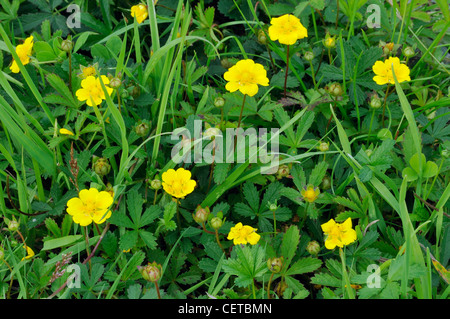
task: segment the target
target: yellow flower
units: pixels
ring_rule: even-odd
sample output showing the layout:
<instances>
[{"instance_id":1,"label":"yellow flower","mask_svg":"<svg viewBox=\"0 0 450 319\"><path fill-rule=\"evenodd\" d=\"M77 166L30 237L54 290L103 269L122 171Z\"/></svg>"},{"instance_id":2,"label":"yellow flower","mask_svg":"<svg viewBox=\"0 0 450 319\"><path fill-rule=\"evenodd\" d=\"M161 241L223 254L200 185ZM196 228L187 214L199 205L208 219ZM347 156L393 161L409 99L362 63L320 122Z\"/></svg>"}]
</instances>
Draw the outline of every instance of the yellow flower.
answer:
<instances>
[{"instance_id":1,"label":"yellow flower","mask_svg":"<svg viewBox=\"0 0 450 319\"><path fill-rule=\"evenodd\" d=\"M80 65L80 70L81 72L77 74L78 77L82 79L86 79L89 76L95 76L96 74L96 67L98 67L98 63L94 63L93 65L89 65L86 67L82 65Z\"/></svg>"},{"instance_id":2,"label":"yellow flower","mask_svg":"<svg viewBox=\"0 0 450 319\"><path fill-rule=\"evenodd\" d=\"M344 245L348 245L356 240L357 236L356 237L356 232L352 227L352 223L351 218L349 218L342 223L337 223L332 219L325 223L321 225L321 227L326 236L325 243L325 247L330 250L334 249L337 246L342 248Z\"/></svg>"},{"instance_id":3,"label":"yellow flower","mask_svg":"<svg viewBox=\"0 0 450 319\"><path fill-rule=\"evenodd\" d=\"M16 50L17 55L19 56L20 60L24 66L30 62L30 58L33 46L33 36L30 36L25 40L23 44L17 45ZM10 65L10 70L14 73L18 73L20 70L18 65L16 61L14 59L11 66Z\"/></svg>"},{"instance_id":4,"label":"yellow flower","mask_svg":"<svg viewBox=\"0 0 450 319\"><path fill-rule=\"evenodd\" d=\"M300 21L296 16L290 14L286 14L280 17L274 18L270 20L271 25L268 30L269 36L272 41L278 40L281 44L292 45L298 40L307 37L307 29L302 25Z\"/></svg>"},{"instance_id":5,"label":"yellow flower","mask_svg":"<svg viewBox=\"0 0 450 319\"><path fill-rule=\"evenodd\" d=\"M179 168L175 171L174 169L170 169L162 174L162 185L164 190L169 194L177 198L183 198L187 195L191 193L194 189L196 185L196 181L191 180L191 172L183 168Z\"/></svg>"},{"instance_id":6,"label":"yellow flower","mask_svg":"<svg viewBox=\"0 0 450 319\"><path fill-rule=\"evenodd\" d=\"M373 79L378 85L382 85L387 83L392 84L396 84L393 76L392 67L396 77L399 83L406 81L410 81L410 71L409 67L405 64L401 64L398 57L391 57L384 61L376 61L372 68L375 74Z\"/></svg>"},{"instance_id":7,"label":"yellow flower","mask_svg":"<svg viewBox=\"0 0 450 319\"><path fill-rule=\"evenodd\" d=\"M106 98L100 82L100 79L93 76L89 76L80 83L82 87L76 91L76 95L79 101L86 101L88 106L93 106L93 104L98 105ZM111 95L113 89L107 86L109 83L109 79L105 75L101 75L101 78L106 87L108 94Z\"/></svg>"},{"instance_id":8,"label":"yellow flower","mask_svg":"<svg viewBox=\"0 0 450 319\"><path fill-rule=\"evenodd\" d=\"M229 68L227 72L224 73L224 79L228 82L225 87L229 92L234 92L238 90L243 94L246 94L250 96L254 96L258 91L258 85L267 86L269 85L269 80L267 77L267 72L261 64L255 63L252 59L239 60L234 66Z\"/></svg>"},{"instance_id":9,"label":"yellow flower","mask_svg":"<svg viewBox=\"0 0 450 319\"><path fill-rule=\"evenodd\" d=\"M26 248L27 254L27 256L22 258L22 260L24 260L31 259L35 254L33 250L28 246L23 247Z\"/></svg>"},{"instance_id":10,"label":"yellow flower","mask_svg":"<svg viewBox=\"0 0 450 319\"><path fill-rule=\"evenodd\" d=\"M98 224L105 222L111 215L110 207L113 203L113 198L109 192L103 191L100 192L95 188L81 190L79 193L79 197L72 198L67 203L67 213L73 217L73 221L81 226L86 226L92 223L92 221Z\"/></svg>"},{"instance_id":11,"label":"yellow flower","mask_svg":"<svg viewBox=\"0 0 450 319\"><path fill-rule=\"evenodd\" d=\"M311 203L315 201L318 197L320 193L320 191L318 187L314 187L313 185L308 185L308 186L302 189L301 191L301 195L302 195L304 200L309 202Z\"/></svg>"},{"instance_id":12,"label":"yellow flower","mask_svg":"<svg viewBox=\"0 0 450 319\"><path fill-rule=\"evenodd\" d=\"M131 11L131 16L136 18L136 19L139 24L143 22L148 16L148 13L147 6L146 6L142 4L138 4L140 5L136 5L132 6Z\"/></svg>"},{"instance_id":13,"label":"yellow flower","mask_svg":"<svg viewBox=\"0 0 450 319\"><path fill-rule=\"evenodd\" d=\"M244 245L248 243L252 245L256 245L259 240L261 236L255 232L258 230L250 226L244 225L240 222L231 228L227 238L229 240L233 240L233 244L236 245L242 244Z\"/></svg>"},{"instance_id":14,"label":"yellow flower","mask_svg":"<svg viewBox=\"0 0 450 319\"><path fill-rule=\"evenodd\" d=\"M74 134L74 133L67 129L63 128L62 127L59 131L59 133L65 135L69 135L73 136Z\"/></svg>"}]
</instances>

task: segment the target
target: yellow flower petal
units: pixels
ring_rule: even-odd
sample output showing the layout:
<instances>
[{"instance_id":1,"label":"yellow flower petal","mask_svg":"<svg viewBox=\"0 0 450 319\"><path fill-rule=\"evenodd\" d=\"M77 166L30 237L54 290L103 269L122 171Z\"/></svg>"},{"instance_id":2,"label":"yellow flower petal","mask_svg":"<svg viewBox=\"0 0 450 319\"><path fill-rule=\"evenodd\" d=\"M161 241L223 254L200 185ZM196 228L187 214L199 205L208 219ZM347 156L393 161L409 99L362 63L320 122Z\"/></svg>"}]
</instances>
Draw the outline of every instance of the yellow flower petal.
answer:
<instances>
[{"instance_id":1,"label":"yellow flower petal","mask_svg":"<svg viewBox=\"0 0 450 319\"><path fill-rule=\"evenodd\" d=\"M59 131L59 133L65 135L69 135L73 136L74 134L74 133L67 129L63 128L62 127Z\"/></svg>"}]
</instances>

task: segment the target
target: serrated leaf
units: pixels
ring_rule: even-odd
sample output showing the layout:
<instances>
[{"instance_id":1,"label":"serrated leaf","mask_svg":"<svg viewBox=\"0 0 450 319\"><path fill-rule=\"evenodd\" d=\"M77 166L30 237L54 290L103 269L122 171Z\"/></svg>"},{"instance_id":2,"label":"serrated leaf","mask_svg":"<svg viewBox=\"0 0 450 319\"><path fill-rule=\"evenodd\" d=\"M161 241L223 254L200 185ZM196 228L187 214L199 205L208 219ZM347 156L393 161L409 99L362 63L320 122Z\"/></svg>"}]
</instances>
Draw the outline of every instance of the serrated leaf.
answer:
<instances>
[{"instance_id":1,"label":"serrated leaf","mask_svg":"<svg viewBox=\"0 0 450 319\"><path fill-rule=\"evenodd\" d=\"M136 189L135 189L128 191L127 197L127 201L126 201L129 214L133 222L134 226L135 229L139 228L140 219L142 211L142 209L144 201Z\"/></svg>"},{"instance_id":2,"label":"serrated leaf","mask_svg":"<svg viewBox=\"0 0 450 319\"><path fill-rule=\"evenodd\" d=\"M161 215L161 210L159 206L153 205L146 209L140 220L139 227L143 227L146 226L151 223Z\"/></svg>"},{"instance_id":3,"label":"serrated leaf","mask_svg":"<svg viewBox=\"0 0 450 319\"><path fill-rule=\"evenodd\" d=\"M326 286L335 287L341 287L342 281L341 283L341 279L339 279L327 273L317 273L311 279L311 283L314 284Z\"/></svg>"},{"instance_id":4,"label":"serrated leaf","mask_svg":"<svg viewBox=\"0 0 450 319\"><path fill-rule=\"evenodd\" d=\"M248 181L244 184L243 189L243 194L251 209L256 213L258 212L259 208L259 193L256 187L252 182Z\"/></svg>"},{"instance_id":5,"label":"serrated leaf","mask_svg":"<svg viewBox=\"0 0 450 319\"><path fill-rule=\"evenodd\" d=\"M307 258L302 258L297 261L293 264L289 268L286 272L286 275L294 275L306 273L315 271L317 269L322 265L322 261L319 259L311 257L305 257Z\"/></svg>"},{"instance_id":6,"label":"serrated leaf","mask_svg":"<svg viewBox=\"0 0 450 319\"><path fill-rule=\"evenodd\" d=\"M142 239L149 249L155 249L157 246L156 238L151 232L147 231L139 230L139 237Z\"/></svg>"},{"instance_id":7,"label":"serrated leaf","mask_svg":"<svg viewBox=\"0 0 450 319\"><path fill-rule=\"evenodd\" d=\"M228 163L216 163L214 166L213 175L215 183L219 185L220 184L222 184L225 180L228 174L230 168L230 164Z\"/></svg>"},{"instance_id":8,"label":"serrated leaf","mask_svg":"<svg viewBox=\"0 0 450 319\"><path fill-rule=\"evenodd\" d=\"M134 231L128 231L121 235L120 238L119 244L119 248L121 251L126 250L128 250L136 246L138 238L138 231L132 230Z\"/></svg>"},{"instance_id":9,"label":"serrated leaf","mask_svg":"<svg viewBox=\"0 0 450 319\"><path fill-rule=\"evenodd\" d=\"M118 247L118 241L116 236L111 232L107 232L104 237L101 244L103 249L109 257L114 257Z\"/></svg>"},{"instance_id":10,"label":"serrated leaf","mask_svg":"<svg viewBox=\"0 0 450 319\"><path fill-rule=\"evenodd\" d=\"M252 246L236 246L234 247L237 257L235 258L229 258L223 262L223 268L224 272L236 276L235 283L238 287L246 287L250 285L255 278L261 277L264 273L268 271L267 265L266 265L264 249L258 245Z\"/></svg>"},{"instance_id":11,"label":"serrated leaf","mask_svg":"<svg viewBox=\"0 0 450 319\"><path fill-rule=\"evenodd\" d=\"M45 224L48 230L52 233L54 237L61 237L61 231L59 227L56 222L53 219L49 218L48 218L45 220Z\"/></svg>"},{"instance_id":12,"label":"serrated leaf","mask_svg":"<svg viewBox=\"0 0 450 319\"><path fill-rule=\"evenodd\" d=\"M311 184L315 186L319 186L321 183L326 173L328 167L328 163L324 161L322 161L315 166L311 172L309 178L309 184Z\"/></svg>"},{"instance_id":13,"label":"serrated leaf","mask_svg":"<svg viewBox=\"0 0 450 319\"><path fill-rule=\"evenodd\" d=\"M134 272L138 271L138 270L137 266L141 265L145 258L145 253L141 251L137 251L130 259L128 262L128 266L124 271L121 278L123 281L127 281L133 274Z\"/></svg>"},{"instance_id":14,"label":"serrated leaf","mask_svg":"<svg viewBox=\"0 0 450 319\"><path fill-rule=\"evenodd\" d=\"M300 236L299 230L297 226L293 225L291 225L288 229L283 236L283 239L281 247L281 254L284 258L284 267L289 267L289 265L296 252L298 244L299 244Z\"/></svg>"}]
</instances>

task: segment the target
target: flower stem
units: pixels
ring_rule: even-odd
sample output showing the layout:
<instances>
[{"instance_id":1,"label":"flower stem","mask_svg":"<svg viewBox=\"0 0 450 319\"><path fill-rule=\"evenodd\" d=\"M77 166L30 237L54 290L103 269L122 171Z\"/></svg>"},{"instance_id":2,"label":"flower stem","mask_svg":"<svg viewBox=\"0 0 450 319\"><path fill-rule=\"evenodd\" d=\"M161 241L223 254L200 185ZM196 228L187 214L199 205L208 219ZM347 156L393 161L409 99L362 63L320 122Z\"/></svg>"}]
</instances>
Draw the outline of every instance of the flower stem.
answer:
<instances>
[{"instance_id":1,"label":"flower stem","mask_svg":"<svg viewBox=\"0 0 450 319\"><path fill-rule=\"evenodd\" d=\"M217 242L224 254L225 254L225 251L222 245L221 244L219 237L218 231L216 228L215 233L216 240Z\"/></svg>"},{"instance_id":2,"label":"flower stem","mask_svg":"<svg viewBox=\"0 0 450 319\"><path fill-rule=\"evenodd\" d=\"M84 226L85 234L86 250L88 256L90 255L89 242L88 227L86 226ZM91 262L89 258L89 267L91 271Z\"/></svg>"},{"instance_id":3,"label":"flower stem","mask_svg":"<svg viewBox=\"0 0 450 319\"><path fill-rule=\"evenodd\" d=\"M274 275L273 271L272 273L269 280L267 289L267 293L268 299L271 299L270 293L270 289L271 283Z\"/></svg>"},{"instance_id":4,"label":"flower stem","mask_svg":"<svg viewBox=\"0 0 450 319\"><path fill-rule=\"evenodd\" d=\"M372 128L373 122L375 111L375 109L373 109L371 118L369 128L367 139L367 144L369 144L369 141Z\"/></svg>"},{"instance_id":5,"label":"flower stem","mask_svg":"<svg viewBox=\"0 0 450 319\"><path fill-rule=\"evenodd\" d=\"M289 68L289 54L290 56L289 51L290 45L287 45L286 58L286 69L284 85L284 97L286 97L286 92L287 80Z\"/></svg>"},{"instance_id":6,"label":"flower stem","mask_svg":"<svg viewBox=\"0 0 450 319\"><path fill-rule=\"evenodd\" d=\"M385 95L384 100L383 106L382 119L382 126L384 129L384 125L385 111L386 105L388 94L389 96L390 85L388 84Z\"/></svg>"},{"instance_id":7,"label":"flower stem","mask_svg":"<svg viewBox=\"0 0 450 319\"><path fill-rule=\"evenodd\" d=\"M355 295L354 294L353 289L350 284L350 282L346 268L345 255L345 253L342 248L339 248L339 252L341 260L342 266L342 271L344 279L345 285L345 289L343 289L343 291L346 290L348 295L348 298L353 299L355 299Z\"/></svg>"},{"instance_id":8,"label":"flower stem","mask_svg":"<svg viewBox=\"0 0 450 319\"><path fill-rule=\"evenodd\" d=\"M245 103L246 97L248 95L244 94L243 101L241 108L241 109L238 122L237 129L241 128L240 127L243 111Z\"/></svg>"},{"instance_id":9,"label":"flower stem","mask_svg":"<svg viewBox=\"0 0 450 319\"><path fill-rule=\"evenodd\" d=\"M162 299L161 298L159 287L157 283L158 282L154 282L158 297L158 299Z\"/></svg>"}]
</instances>

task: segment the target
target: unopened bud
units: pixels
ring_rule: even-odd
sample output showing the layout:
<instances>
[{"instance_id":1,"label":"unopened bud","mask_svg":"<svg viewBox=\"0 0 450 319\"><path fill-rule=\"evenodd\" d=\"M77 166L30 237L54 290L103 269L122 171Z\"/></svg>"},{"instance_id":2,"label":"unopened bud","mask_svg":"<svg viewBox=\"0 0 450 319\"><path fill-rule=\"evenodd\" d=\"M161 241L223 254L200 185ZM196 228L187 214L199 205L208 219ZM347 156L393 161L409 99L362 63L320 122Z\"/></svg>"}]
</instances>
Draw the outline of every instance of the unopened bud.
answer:
<instances>
[{"instance_id":1,"label":"unopened bud","mask_svg":"<svg viewBox=\"0 0 450 319\"><path fill-rule=\"evenodd\" d=\"M220 61L223 68L228 69L234 65L234 63L230 60L227 58L225 58Z\"/></svg>"},{"instance_id":2,"label":"unopened bud","mask_svg":"<svg viewBox=\"0 0 450 319\"><path fill-rule=\"evenodd\" d=\"M210 213L210 211L209 207L203 208L199 205L196 210L194 214L193 213L193 218L197 223L201 223L202 224L208 220L208 217Z\"/></svg>"},{"instance_id":3,"label":"unopened bud","mask_svg":"<svg viewBox=\"0 0 450 319\"><path fill-rule=\"evenodd\" d=\"M135 128L135 133L141 137L145 137L149 134L150 128L149 123L146 121L140 121L138 125Z\"/></svg>"},{"instance_id":4,"label":"unopened bud","mask_svg":"<svg viewBox=\"0 0 450 319\"><path fill-rule=\"evenodd\" d=\"M326 90L328 91L330 95L335 96L341 96L343 94L343 90L341 85L339 84L341 83L333 83L327 86L326 85Z\"/></svg>"},{"instance_id":5,"label":"unopened bud","mask_svg":"<svg viewBox=\"0 0 450 319\"><path fill-rule=\"evenodd\" d=\"M122 83L121 79L117 77L112 77L114 78L111 78L108 86L111 88L116 89L120 87Z\"/></svg>"},{"instance_id":6,"label":"unopened bud","mask_svg":"<svg viewBox=\"0 0 450 319\"><path fill-rule=\"evenodd\" d=\"M327 36L323 40L323 44L325 47L330 49L335 47L336 45L336 41L335 37L331 37L328 33Z\"/></svg>"},{"instance_id":7,"label":"unopened bud","mask_svg":"<svg viewBox=\"0 0 450 319\"><path fill-rule=\"evenodd\" d=\"M110 172L111 166L106 158L99 158L94 162L93 167L94 170L97 175L102 176L106 175Z\"/></svg>"},{"instance_id":8,"label":"unopened bud","mask_svg":"<svg viewBox=\"0 0 450 319\"><path fill-rule=\"evenodd\" d=\"M67 39L61 42L61 49L66 52L67 52L67 53L72 51L73 47L73 42L71 40Z\"/></svg>"},{"instance_id":9,"label":"unopened bud","mask_svg":"<svg viewBox=\"0 0 450 319\"><path fill-rule=\"evenodd\" d=\"M317 149L323 152L325 152L329 150L329 143L325 142L321 142L317 148L319 148Z\"/></svg>"},{"instance_id":10,"label":"unopened bud","mask_svg":"<svg viewBox=\"0 0 450 319\"><path fill-rule=\"evenodd\" d=\"M149 264L146 266L139 266L137 267L143 278L146 280L154 283L158 281L161 277L162 270L162 266L160 265L155 262L151 263L147 263Z\"/></svg>"},{"instance_id":11,"label":"unopened bud","mask_svg":"<svg viewBox=\"0 0 450 319\"><path fill-rule=\"evenodd\" d=\"M267 262L267 265L270 271L274 273L278 273L282 270L284 258L282 257L278 258L269 258Z\"/></svg>"},{"instance_id":12,"label":"unopened bud","mask_svg":"<svg viewBox=\"0 0 450 319\"><path fill-rule=\"evenodd\" d=\"M223 224L223 220L221 218L217 217L213 217L210 221L210 224L212 228L217 230L221 228Z\"/></svg>"},{"instance_id":13,"label":"unopened bud","mask_svg":"<svg viewBox=\"0 0 450 319\"><path fill-rule=\"evenodd\" d=\"M158 179L153 179L150 183L151 188L155 190L157 190L161 189L162 185L162 182Z\"/></svg>"},{"instance_id":14,"label":"unopened bud","mask_svg":"<svg viewBox=\"0 0 450 319\"><path fill-rule=\"evenodd\" d=\"M221 136L222 134L221 130L219 128L213 127L207 128L204 134L205 137L210 137L211 139L217 136Z\"/></svg>"},{"instance_id":15,"label":"unopened bud","mask_svg":"<svg viewBox=\"0 0 450 319\"><path fill-rule=\"evenodd\" d=\"M320 251L320 246L318 242L314 240L312 241L311 241L307 244L306 249L311 255L318 255L318 254Z\"/></svg>"},{"instance_id":16,"label":"unopened bud","mask_svg":"<svg viewBox=\"0 0 450 319\"><path fill-rule=\"evenodd\" d=\"M308 61L312 61L314 58L314 53L312 51L308 51L304 53L304 59Z\"/></svg>"},{"instance_id":17,"label":"unopened bud","mask_svg":"<svg viewBox=\"0 0 450 319\"><path fill-rule=\"evenodd\" d=\"M11 231L17 231L19 228L19 222L15 220L4 220L7 222L8 230Z\"/></svg>"},{"instance_id":18,"label":"unopened bud","mask_svg":"<svg viewBox=\"0 0 450 319\"><path fill-rule=\"evenodd\" d=\"M224 106L225 102L224 98L220 97L216 97L214 101L214 106L218 108L220 108Z\"/></svg>"},{"instance_id":19,"label":"unopened bud","mask_svg":"<svg viewBox=\"0 0 450 319\"><path fill-rule=\"evenodd\" d=\"M370 107L374 109L377 109L381 107L382 105L382 103L381 99L377 96L379 95L373 95L371 98L370 103Z\"/></svg>"},{"instance_id":20,"label":"unopened bud","mask_svg":"<svg viewBox=\"0 0 450 319\"><path fill-rule=\"evenodd\" d=\"M410 58L414 56L415 55L415 51L412 47L408 46L403 49L403 53L406 57Z\"/></svg>"},{"instance_id":21,"label":"unopened bud","mask_svg":"<svg viewBox=\"0 0 450 319\"><path fill-rule=\"evenodd\" d=\"M263 30L259 30L257 38L257 40L260 44L265 45L267 44L267 39L266 35Z\"/></svg>"},{"instance_id":22,"label":"unopened bud","mask_svg":"<svg viewBox=\"0 0 450 319\"><path fill-rule=\"evenodd\" d=\"M288 165L283 164L278 168L277 175L277 179L281 179L281 178L289 176L290 172L290 169Z\"/></svg>"}]
</instances>

